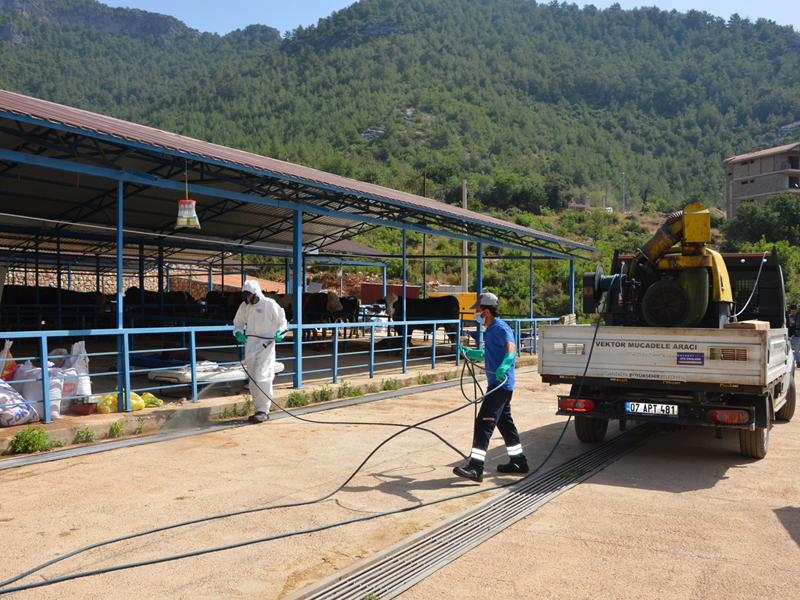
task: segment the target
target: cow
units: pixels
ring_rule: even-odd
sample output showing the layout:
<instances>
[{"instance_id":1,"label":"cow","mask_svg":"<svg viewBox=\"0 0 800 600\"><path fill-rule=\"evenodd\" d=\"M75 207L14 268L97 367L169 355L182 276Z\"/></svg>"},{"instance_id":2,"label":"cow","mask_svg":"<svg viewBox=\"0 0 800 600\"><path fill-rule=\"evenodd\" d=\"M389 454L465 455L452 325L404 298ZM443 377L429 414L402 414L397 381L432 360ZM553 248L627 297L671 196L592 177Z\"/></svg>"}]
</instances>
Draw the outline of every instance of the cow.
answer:
<instances>
[{"instance_id":1,"label":"cow","mask_svg":"<svg viewBox=\"0 0 800 600\"><path fill-rule=\"evenodd\" d=\"M302 316L303 324L329 323L333 313L340 313L344 311L339 297L333 292L321 292L317 293L303 293ZM312 335L316 341L317 335L317 329L306 329L302 332L304 341L309 341ZM324 339L326 337L324 329L322 333Z\"/></svg>"},{"instance_id":2,"label":"cow","mask_svg":"<svg viewBox=\"0 0 800 600\"><path fill-rule=\"evenodd\" d=\"M406 306L407 312L406 319L404 319L402 298L393 293L388 293L383 302L386 306L386 314L394 320L402 321L407 319L412 321L425 320L453 320L458 321L460 317L460 307L459 300L453 296L449 296L421 299L406 298ZM406 327L395 327L396 332L400 330L398 335L408 335L410 345L410 338L414 330L419 330L425 332L433 332L433 325L424 325L420 324L409 326L412 331L405 331ZM458 323L441 324L448 333L448 338L451 343L456 343L458 332Z\"/></svg>"},{"instance_id":3,"label":"cow","mask_svg":"<svg viewBox=\"0 0 800 600\"><path fill-rule=\"evenodd\" d=\"M358 316L360 305L360 300L354 296L340 297L340 302L342 307L342 311L333 314L333 320L337 322L354 323L358 322ZM344 328L344 339L357 337L358 331L357 327Z\"/></svg>"},{"instance_id":4,"label":"cow","mask_svg":"<svg viewBox=\"0 0 800 600\"><path fill-rule=\"evenodd\" d=\"M196 318L203 315L189 308L181 308L200 304L189 292L177 291L163 292L163 307L159 304L161 293L156 291L142 290L136 286L132 286L126 290L123 308L132 314L138 314L143 311L145 315L156 316L162 315L162 309L167 308L163 315L181 319ZM163 321L161 326L168 325L173 322ZM150 305L142 310L141 304Z\"/></svg>"},{"instance_id":5,"label":"cow","mask_svg":"<svg viewBox=\"0 0 800 600\"><path fill-rule=\"evenodd\" d=\"M9 307L20 309L19 314L23 317L31 318L37 311L41 311L46 322L51 322L51 317L46 314L55 312L60 303L63 312L76 313L103 313L112 297L98 292L84 292L41 286L37 287L33 286L5 285L0 302L3 308L5 327L10 325L9 317L13 314L15 323L17 313ZM68 311L64 310L69 307Z\"/></svg>"}]
</instances>

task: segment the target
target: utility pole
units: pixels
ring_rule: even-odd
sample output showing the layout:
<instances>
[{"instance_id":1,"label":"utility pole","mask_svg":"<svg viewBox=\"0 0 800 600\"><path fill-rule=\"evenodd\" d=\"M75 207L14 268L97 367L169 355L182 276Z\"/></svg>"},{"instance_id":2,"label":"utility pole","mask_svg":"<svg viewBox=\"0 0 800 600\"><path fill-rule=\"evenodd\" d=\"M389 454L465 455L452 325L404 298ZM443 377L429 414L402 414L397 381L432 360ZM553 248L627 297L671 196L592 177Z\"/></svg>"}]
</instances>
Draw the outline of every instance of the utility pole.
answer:
<instances>
[{"instance_id":1,"label":"utility pole","mask_svg":"<svg viewBox=\"0 0 800 600\"><path fill-rule=\"evenodd\" d=\"M622 211L624 214L625 210L625 174L623 171L622 176Z\"/></svg>"},{"instance_id":2,"label":"utility pole","mask_svg":"<svg viewBox=\"0 0 800 600\"><path fill-rule=\"evenodd\" d=\"M462 291L466 293L469 291L468 276L468 261L467 257L468 253L468 244L465 239L462 243ZM462 182L462 206L466 211L467 207L467 181L465 178ZM467 233L465 228L465 234Z\"/></svg>"}]
</instances>

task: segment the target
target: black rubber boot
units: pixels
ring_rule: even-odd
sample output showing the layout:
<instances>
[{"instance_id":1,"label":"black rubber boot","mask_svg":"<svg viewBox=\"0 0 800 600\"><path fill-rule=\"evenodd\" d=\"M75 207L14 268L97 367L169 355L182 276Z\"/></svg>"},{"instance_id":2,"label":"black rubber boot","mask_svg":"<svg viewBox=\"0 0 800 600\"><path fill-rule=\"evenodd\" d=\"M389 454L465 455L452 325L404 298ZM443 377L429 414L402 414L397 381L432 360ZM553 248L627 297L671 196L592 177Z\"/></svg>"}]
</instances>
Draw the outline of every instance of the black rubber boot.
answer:
<instances>
[{"instance_id":1,"label":"black rubber boot","mask_svg":"<svg viewBox=\"0 0 800 600\"><path fill-rule=\"evenodd\" d=\"M248 420L251 423L257 424L262 423L269 420L269 414L264 412L256 412L255 414L250 416Z\"/></svg>"},{"instance_id":2,"label":"black rubber boot","mask_svg":"<svg viewBox=\"0 0 800 600\"><path fill-rule=\"evenodd\" d=\"M523 459L519 461L511 461L505 464L501 464L497 466L497 471L502 473L517 474L524 474L529 472L529 467L527 461Z\"/></svg>"},{"instance_id":3,"label":"black rubber boot","mask_svg":"<svg viewBox=\"0 0 800 600\"><path fill-rule=\"evenodd\" d=\"M457 476L474 481L479 483L483 481L483 475L482 470L479 470L473 466L469 465L463 467L455 467L452 472Z\"/></svg>"}]
</instances>

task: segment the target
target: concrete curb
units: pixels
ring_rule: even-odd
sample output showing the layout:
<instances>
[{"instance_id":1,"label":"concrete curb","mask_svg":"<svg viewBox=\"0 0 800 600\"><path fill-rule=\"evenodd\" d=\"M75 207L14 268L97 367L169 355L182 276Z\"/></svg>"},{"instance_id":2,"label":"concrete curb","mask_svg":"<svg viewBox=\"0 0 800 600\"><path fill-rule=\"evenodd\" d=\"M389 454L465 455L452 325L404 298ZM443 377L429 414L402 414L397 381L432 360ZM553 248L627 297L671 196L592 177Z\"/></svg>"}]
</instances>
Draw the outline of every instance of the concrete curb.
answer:
<instances>
[{"instance_id":1,"label":"concrete curb","mask_svg":"<svg viewBox=\"0 0 800 600\"><path fill-rule=\"evenodd\" d=\"M128 413L93 414L75 424L66 425L58 421L45 425L33 423L33 427L44 426L50 440L60 448L80 446L91 447L101 443L106 444L113 440L110 430L112 423L121 421L123 425L121 440L137 439L171 431L203 428L196 433L203 433L209 425L221 425L247 416L250 412L244 412L246 399L241 394L214 405L205 405L201 403L184 402L175 407L149 409ZM401 396L455 385L460 377L462 366L433 372L429 369L383 379L396 379L400 389L370 392L370 388L381 385L374 379L358 379L347 383L353 388L358 388L365 392L362 396L338 399L294 408L293 413L302 414ZM9 460L3 457L17 456L11 452L10 442L15 433L26 426L0 431L0 461ZM88 428L95 432L96 442L76 444L75 437L79 429ZM338 383L312 386L303 389L311 398L314 391L327 387L336 390L346 380L340 377ZM537 365L537 356L519 356L516 364L521 369ZM284 406L291 393L298 390L284 389L275 391L275 400ZM270 413L271 420L287 417L278 409ZM423 384L419 383L421 374L432 379Z\"/></svg>"}]
</instances>

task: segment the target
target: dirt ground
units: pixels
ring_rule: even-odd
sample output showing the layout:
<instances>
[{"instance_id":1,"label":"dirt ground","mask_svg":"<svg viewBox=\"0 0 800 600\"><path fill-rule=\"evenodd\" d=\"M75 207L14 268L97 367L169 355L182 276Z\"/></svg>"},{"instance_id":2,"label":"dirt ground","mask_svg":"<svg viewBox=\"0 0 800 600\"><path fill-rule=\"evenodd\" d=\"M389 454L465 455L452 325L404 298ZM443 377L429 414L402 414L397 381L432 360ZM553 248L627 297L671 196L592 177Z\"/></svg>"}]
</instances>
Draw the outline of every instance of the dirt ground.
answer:
<instances>
[{"instance_id":1,"label":"dirt ground","mask_svg":"<svg viewBox=\"0 0 800 600\"><path fill-rule=\"evenodd\" d=\"M795 423L774 426L767 459L759 462L741 458L734 433L715 440L713 429L688 430L656 438L403 594L402 598L618 598L797 597L800 586L800 498L795 458L800 448L800 426ZM4 549L0 570L2 580L85 545L158 526L257 506L309 500L332 492L393 428L364 425L323 425L284 420L0 472L0 526ZM11 595L16 598L281 598L482 500L482 495L343 527L162 564L85 578ZM371 514L477 489L478 485L456 478L450 471L464 460L428 433L410 431L387 444L343 491L317 505L260 512L191 526L93 550L26 578L27 582L249 540ZM512 408L530 463L543 460L560 433L565 419L553 415L558 387L543 386L535 372L519 376ZM456 387L319 413L313 419L412 423L462 404ZM471 443L472 407L429 425L466 453ZM549 466L555 466L587 450L569 430ZM506 458L498 435L490 447L485 487L504 480L493 469Z\"/></svg>"}]
</instances>

